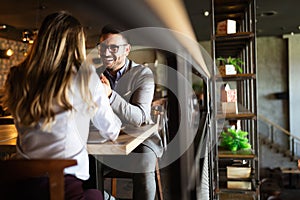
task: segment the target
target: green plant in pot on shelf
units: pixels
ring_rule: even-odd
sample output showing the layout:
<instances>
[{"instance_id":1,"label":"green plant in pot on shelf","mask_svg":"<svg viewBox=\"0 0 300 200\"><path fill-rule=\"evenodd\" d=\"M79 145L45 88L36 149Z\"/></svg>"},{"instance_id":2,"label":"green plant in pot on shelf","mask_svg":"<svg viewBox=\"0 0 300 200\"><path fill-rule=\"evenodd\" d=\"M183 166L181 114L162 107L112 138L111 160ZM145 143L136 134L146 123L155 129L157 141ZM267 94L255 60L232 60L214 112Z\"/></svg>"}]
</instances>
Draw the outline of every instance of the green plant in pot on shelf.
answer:
<instances>
[{"instance_id":1,"label":"green plant in pot on shelf","mask_svg":"<svg viewBox=\"0 0 300 200\"><path fill-rule=\"evenodd\" d=\"M251 149L251 146L247 137L248 133L248 132L240 130L237 130L233 128L228 128L226 132L225 130L221 132L221 141L220 146L223 147L232 151L236 151L242 149Z\"/></svg>"},{"instance_id":2,"label":"green plant in pot on shelf","mask_svg":"<svg viewBox=\"0 0 300 200\"><path fill-rule=\"evenodd\" d=\"M193 89L198 98L199 99L203 99L203 81L198 81L194 83L193 82L192 87Z\"/></svg>"},{"instance_id":3,"label":"green plant in pot on shelf","mask_svg":"<svg viewBox=\"0 0 300 200\"><path fill-rule=\"evenodd\" d=\"M217 58L218 61L223 63L225 65L233 65L236 71L240 73L243 73L243 70L241 66L242 65L245 63L239 58L235 58L230 56L226 58L222 57Z\"/></svg>"}]
</instances>

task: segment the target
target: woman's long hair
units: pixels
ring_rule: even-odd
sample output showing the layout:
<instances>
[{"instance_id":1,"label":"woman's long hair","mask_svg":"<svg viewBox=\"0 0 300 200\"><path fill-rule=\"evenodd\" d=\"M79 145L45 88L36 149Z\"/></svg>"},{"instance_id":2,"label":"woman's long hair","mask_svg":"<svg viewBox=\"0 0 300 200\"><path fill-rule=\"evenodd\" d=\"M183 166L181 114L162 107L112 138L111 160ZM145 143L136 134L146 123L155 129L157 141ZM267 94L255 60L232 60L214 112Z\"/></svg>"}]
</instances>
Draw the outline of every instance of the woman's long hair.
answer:
<instances>
[{"instance_id":1,"label":"woman's long hair","mask_svg":"<svg viewBox=\"0 0 300 200\"><path fill-rule=\"evenodd\" d=\"M82 64L86 56L84 43L85 39L83 28L79 21L69 14L64 11L52 14L46 17L43 22L29 54L23 62L19 66L11 68L6 81L3 102L4 106L11 112L16 121L25 126L35 126L42 118L44 121L44 125L54 120L55 115L57 111L57 105L61 111L71 110L72 106L69 101L67 96L73 77L80 68L87 67L82 71L88 71L88 67ZM91 97L88 89L89 73L81 73L86 75L83 79L81 76L81 94L85 100L90 101Z\"/></svg>"}]
</instances>

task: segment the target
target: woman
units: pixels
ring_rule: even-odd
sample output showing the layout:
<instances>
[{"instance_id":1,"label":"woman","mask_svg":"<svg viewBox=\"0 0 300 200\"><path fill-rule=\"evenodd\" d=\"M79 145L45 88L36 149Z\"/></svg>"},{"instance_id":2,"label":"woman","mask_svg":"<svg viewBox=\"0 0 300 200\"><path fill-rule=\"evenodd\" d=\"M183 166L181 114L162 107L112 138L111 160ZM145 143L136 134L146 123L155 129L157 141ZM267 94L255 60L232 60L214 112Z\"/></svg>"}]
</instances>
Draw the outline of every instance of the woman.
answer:
<instances>
[{"instance_id":1,"label":"woman","mask_svg":"<svg viewBox=\"0 0 300 200\"><path fill-rule=\"evenodd\" d=\"M102 84L93 67L87 65L84 61L86 57L85 46L85 38L83 28L78 20L65 12L59 12L47 16L43 22L36 39L29 54L23 62L18 66L12 67L5 83L5 94L3 100L4 105L13 115L18 133L17 146L17 156L20 158L30 159L43 158L65 158L77 160L77 166L71 167L65 169L65 199L102 199L101 192L97 190L84 191L82 187L82 181L89 179L89 171L88 154L86 148L86 144L88 136L90 119L98 130L105 139L115 140L118 136L121 125L119 118L114 114L109 104L109 100Z\"/></svg>"}]
</instances>

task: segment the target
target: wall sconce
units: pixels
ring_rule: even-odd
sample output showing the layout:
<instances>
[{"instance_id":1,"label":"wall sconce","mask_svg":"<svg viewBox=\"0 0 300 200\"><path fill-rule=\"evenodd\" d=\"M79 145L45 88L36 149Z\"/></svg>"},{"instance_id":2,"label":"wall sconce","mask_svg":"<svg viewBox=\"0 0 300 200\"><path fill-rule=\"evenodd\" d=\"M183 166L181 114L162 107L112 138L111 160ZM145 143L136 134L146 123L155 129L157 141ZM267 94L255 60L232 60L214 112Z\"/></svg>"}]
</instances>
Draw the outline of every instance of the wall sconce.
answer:
<instances>
[{"instance_id":1,"label":"wall sconce","mask_svg":"<svg viewBox=\"0 0 300 200\"><path fill-rule=\"evenodd\" d=\"M14 53L15 52L11 49L6 49L8 50L0 50L0 58L9 59Z\"/></svg>"}]
</instances>

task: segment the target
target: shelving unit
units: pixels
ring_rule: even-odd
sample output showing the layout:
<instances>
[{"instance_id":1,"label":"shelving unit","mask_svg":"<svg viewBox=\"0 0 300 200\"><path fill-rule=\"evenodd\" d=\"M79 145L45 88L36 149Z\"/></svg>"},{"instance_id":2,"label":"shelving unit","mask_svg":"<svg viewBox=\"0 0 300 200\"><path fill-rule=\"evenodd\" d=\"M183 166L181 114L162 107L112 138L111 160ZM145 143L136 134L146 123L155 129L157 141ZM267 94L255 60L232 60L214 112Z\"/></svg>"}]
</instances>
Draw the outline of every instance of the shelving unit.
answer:
<instances>
[{"instance_id":1,"label":"shelving unit","mask_svg":"<svg viewBox=\"0 0 300 200\"><path fill-rule=\"evenodd\" d=\"M212 199L259 199L259 194L258 190L259 184L259 157L257 125L256 117L257 113L256 74L256 37L255 12L256 4L255 0L211 0L212 32L212 56L214 63L212 83L212 98L213 118L212 129L213 135L210 142L215 144L211 153L212 183ZM249 150L241 150L234 152L223 149L219 147L221 131L226 127L229 121L236 121L239 120L241 125L241 129L248 132L248 138L252 148ZM220 89L221 85L227 83L232 87L237 90L237 100L238 106L237 113L222 113L220 98ZM230 57L228 56L239 58L245 63L242 66L244 72L234 75L220 75L217 64L217 57ZM243 178L237 179L227 178L226 166L237 165L239 162L244 167L252 168L249 178ZM228 19L235 20L237 26L236 33L230 34L217 34L216 29L217 23ZM240 181L250 183L252 188L243 188L229 187L229 181Z\"/></svg>"}]
</instances>

